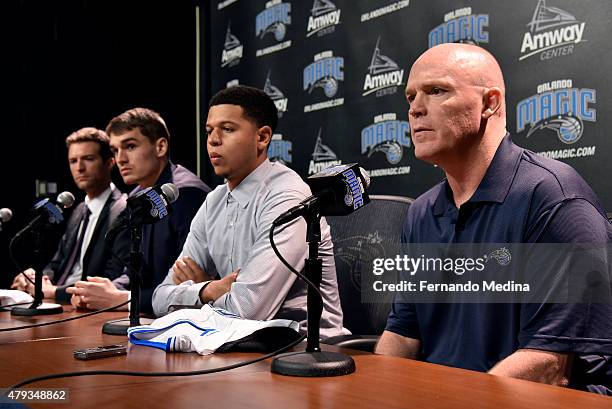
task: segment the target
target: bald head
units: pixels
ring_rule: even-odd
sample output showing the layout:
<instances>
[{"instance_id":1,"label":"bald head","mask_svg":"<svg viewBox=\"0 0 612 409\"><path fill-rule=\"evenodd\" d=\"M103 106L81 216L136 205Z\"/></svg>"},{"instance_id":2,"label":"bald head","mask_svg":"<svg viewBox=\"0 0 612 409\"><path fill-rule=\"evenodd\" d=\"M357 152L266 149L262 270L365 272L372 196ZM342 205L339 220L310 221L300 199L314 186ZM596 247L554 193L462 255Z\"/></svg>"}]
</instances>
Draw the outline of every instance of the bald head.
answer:
<instances>
[{"instance_id":1,"label":"bald head","mask_svg":"<svg viewBox=\"0 0 612 409\"><path fill-rule=\"evenodd\" d=\"M413 65L413 69L419 65L436 66L454 76L471 84L486 87L495 87L499 88L505 97L505 87L503 75L499 64L493 55L489 52L481 47L469 44L455 43L444 43L436 46L426 51L417 59Z\"/></svg>"},{"instance_id":2,"label":"bald head","mask_svg":"<svg viewBox=\"0 0 612 409\"><path fill-rule=\"evenodd\" d=\"M417 59L411 68L406 89L406 96L410 105L409 118L416 157L438 164L448 164L455 161L461 161L469 150L478 150L480 145L495 146L505 134L505 90L503 76L499 65L494 57L487 51L477 46L451 43L439 45L428 50Z\"/></svg>"}]
</instances>

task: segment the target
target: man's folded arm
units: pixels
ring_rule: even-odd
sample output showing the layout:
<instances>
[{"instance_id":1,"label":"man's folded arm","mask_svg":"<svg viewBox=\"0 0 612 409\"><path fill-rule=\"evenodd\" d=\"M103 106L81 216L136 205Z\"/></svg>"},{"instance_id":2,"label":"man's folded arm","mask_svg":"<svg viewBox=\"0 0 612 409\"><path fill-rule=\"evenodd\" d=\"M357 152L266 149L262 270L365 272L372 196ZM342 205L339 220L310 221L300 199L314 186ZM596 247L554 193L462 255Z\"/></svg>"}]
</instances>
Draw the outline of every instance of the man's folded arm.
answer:
<instances>
[{"instance_id":1,"label":"man's folded arm","mask_svg":"<svg viewBox=\"0 0 612 409\"><path fill-rule=\"evenodd\" d=\"M273 318L279 310L297 277L278 259L271 246L269 238L269 232L273 221L281 214L297 204L306 197L305 192L289 190L281 192L270 192L272 196L266 199L257 219L250 222L257 224L255 240L249 252L246 264L238 267L240 271L229 292L218 298L213 305L225 309L248 319L265 320ZM308 248L306 242L306 223L301 217L285 225L275 228L274 241L279 251L286 261L298 271L302 271Z\"/></svg>"},{"instance_id":2,"label":"man's folded arm","mask_svg":"<svg viewBox=\"0 0 612 409\"><path fill-rule=\"evenodd\" d=\"M194 283L190 281L177 286L172 279L173 273L172 267L170 268L166 277L154 290L152 296L152 303L154 314L160 316L167 314L171 305L202 305L199 296L200 290L205 283ZM205 218L204 213L206 209L206 201L201 207L193 219L192 223L181 253L178 258L180 259L185 256L189 256L203 269L210 275L216 275L213 264L208 253L206 232L204 222Z\"/></svg>"}]
</instances>

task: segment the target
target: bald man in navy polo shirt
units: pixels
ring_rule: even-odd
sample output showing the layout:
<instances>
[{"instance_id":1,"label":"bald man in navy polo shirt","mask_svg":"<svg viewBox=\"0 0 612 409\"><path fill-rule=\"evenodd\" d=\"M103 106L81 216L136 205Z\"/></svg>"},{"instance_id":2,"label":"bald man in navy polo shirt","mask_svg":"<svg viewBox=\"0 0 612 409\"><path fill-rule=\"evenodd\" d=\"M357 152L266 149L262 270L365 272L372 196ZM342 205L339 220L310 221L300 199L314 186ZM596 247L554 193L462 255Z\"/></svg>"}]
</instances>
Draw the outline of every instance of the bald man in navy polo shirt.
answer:
<instances>
[{"instance_id":1,"label":"bald man in navy polo shirt","mask_svg":"<svg viewBox=\"0 0 612 409\"><path fill-rule=\"evenodd\" d=\"M594 192L573 169L563 163L541 157L514 144L506 130L505 86L501 69L493 56L482 48L464 44L443 44L426 51L412 66L406 90L409 106L409 117L416 158L441 166L447 178L419 197L409 209L402 239L404 243L587 243L606 244L611 242L612 230ZM603 393L610 393L608 359L612 352L612 311L610 304L419 304L395 301L386 328L376 348L376 352L551 384L577 387Z\"/></svg>"}]
</instances>

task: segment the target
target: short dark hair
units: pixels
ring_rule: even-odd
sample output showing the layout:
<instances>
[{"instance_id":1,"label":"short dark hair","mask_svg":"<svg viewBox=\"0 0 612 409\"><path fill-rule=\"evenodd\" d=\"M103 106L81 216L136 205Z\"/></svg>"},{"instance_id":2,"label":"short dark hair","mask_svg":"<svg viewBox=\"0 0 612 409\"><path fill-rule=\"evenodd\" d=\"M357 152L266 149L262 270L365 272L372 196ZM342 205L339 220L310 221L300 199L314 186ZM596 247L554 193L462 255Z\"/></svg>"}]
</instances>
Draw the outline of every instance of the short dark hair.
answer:
<instances>
[{"instance_id":1,"label":"short dark hair","mask_svg":"<svg viewBox=\"0 0 612 409\"><path fill-rule=\"evenodd\" d=\"M166 125L160 114L152 110L145 108L138 107L129 110L111 119L106 128L106 132L109 136L112 134L119 135L131 131L136 128L139 128L141 134L145 136L153 143L161 138L165 138L169 141L170 135Z\"/></svg>"},{"instance_id":2,"label":"short dark hair","mask_svg":"<svg viewBox=\"0 0 612 409\"><path fill-rule=\"evenodd\" d=\"M237 105L242 107L245 117L255 122L258 127L269 126L274 133L278 122L278 111L272 99L262 90L253 87L241 85L236 85L220 91L211 98L209 105L209 110L212 106L226 104Z\"/></svg>"},{"instance_id":3,"label":"short dark hair","mask_svg":"<svg viewBox=\"0 0 612 409\"><path fill-rule=\"evenodd\" d=\"M103 131L92 127L84 127L74 132L67 137L65 141L67 149L71 144L85 142L96 142L99 146L99 153L103 161L105 161L113 157L110 147L109 138L107 134Z\"/></svg>"}]
</instances>

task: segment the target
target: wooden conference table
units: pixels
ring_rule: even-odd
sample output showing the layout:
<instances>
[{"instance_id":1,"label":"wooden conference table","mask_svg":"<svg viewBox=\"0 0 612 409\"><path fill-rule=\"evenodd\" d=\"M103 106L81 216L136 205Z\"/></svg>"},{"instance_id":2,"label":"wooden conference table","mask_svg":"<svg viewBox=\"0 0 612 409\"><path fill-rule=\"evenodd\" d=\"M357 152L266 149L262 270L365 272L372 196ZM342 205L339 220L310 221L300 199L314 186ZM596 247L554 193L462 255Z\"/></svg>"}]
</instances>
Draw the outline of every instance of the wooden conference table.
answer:
<instances>
[{"instance_id":1,"label":"wooden conference table","mask_svg":"<svg viewBox=\"0 0 612 409\"><path fill-rule=\"evenodd\" d=\"M282 376L270 373L270 360L221 373L187 377L155 377L91 376L59 379L30 384L25 388L69 388L70 403L26 403L33 408L198 408L351 408L428 408L474 409L479 408L553 408L612 409L612 399L589 393L392 357L379 356L345 349L356 360L357 372L347 376L327 378L302 378ZM124 317L126 313L112 312L51 326L0 333L0 388L5 388L23 379L39 375L71 371L97 370L168 371L188 371L222 366L257 357L256 353L234 353L200 356L194 353L169 353L149 347L129 345L128 355L79 362L73 358L73 350L128 341L125 337L104 335L100 330L104 321ZM7 312L0 312L0 329L79 315L68 305L63 315L40 317L13 317Z\"/></svg>"}]
</instances>

